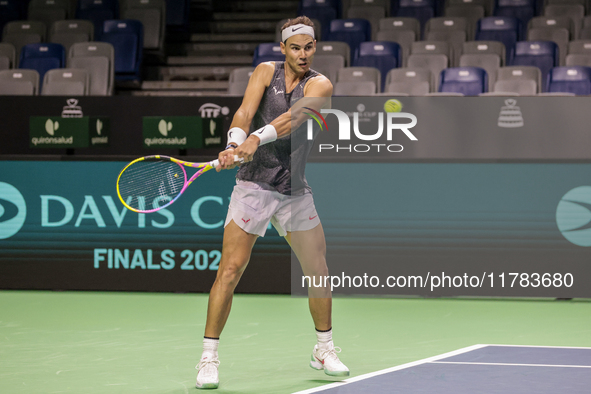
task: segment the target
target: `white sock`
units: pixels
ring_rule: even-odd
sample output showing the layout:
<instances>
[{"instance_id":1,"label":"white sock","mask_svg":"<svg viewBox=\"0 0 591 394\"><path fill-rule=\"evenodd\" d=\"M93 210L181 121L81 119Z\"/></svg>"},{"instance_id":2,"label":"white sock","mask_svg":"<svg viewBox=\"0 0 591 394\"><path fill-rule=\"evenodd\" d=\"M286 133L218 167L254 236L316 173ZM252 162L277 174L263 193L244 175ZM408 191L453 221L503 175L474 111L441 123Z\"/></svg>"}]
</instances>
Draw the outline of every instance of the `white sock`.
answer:
<instances>
[{"instance_id":1,"label":"white sock","mask_svg":"<svg viewBox=\"0 0 591 394\"><path fill-rule=\"evenodd\" d=\"M330 330L323 332L316 330L317 339L319 347L325 347L329 344L328 343L332 341L332 327Z\"/></svg>"},{"instance_id":2,"label":"white sock","mask_svg":"<svg viewBox=\"0 0 591 394\"><path fill-rule=\"evenodd\" d=\"M209 356L205 354L208 353L214 357L218 357L218 353L219 339L208 338L204 338L203 341L203 348L202 359L205 357L209 357Z\"/></svg>"}]
</instances>

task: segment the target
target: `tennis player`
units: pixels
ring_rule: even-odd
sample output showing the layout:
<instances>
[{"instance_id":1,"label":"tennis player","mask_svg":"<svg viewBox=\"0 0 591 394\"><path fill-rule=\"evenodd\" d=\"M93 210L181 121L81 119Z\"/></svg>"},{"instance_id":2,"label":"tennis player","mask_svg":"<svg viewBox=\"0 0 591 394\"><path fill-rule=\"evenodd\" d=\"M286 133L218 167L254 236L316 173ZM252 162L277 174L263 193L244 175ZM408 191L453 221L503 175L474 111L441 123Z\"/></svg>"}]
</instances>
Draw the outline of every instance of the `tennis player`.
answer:
<instances>
[{"instance_id":1,"label":"tennis player","mask_svg":"<svg viewBox=\"0 0 591 394\"><path fill-rule=\"evenodd\" d=\"M218 350L219 338L230 312L234 289L247 265L256 239L264 235L270 221L287 241L300 261L304 275L312 277L328 275L325 255L326 247L323 229L314 205L312 194L303 174L303 164L311 146L311 141L291 135L293 129L305 120L297 109L297 101L304 97L317 98L306 100L306 105L311 106L309 100L317 102L318 107L329 104L333 86L327 78L310 68L316 48L313 24L309 18L302 16L288 21L282 28L281 50L285 57L285 62L266 62L258 65L251 76L241 105L234 116L228 135L228 146L219 156L220 165L218 171L235 167L234 154L245 159L237 173L237 182L232 194L225 225L221 260L216 279L210 292L202 355L198 365L197 388L217 388L219 384L218 371ZM349 376L349 370L339 359L332 338L332 302L330 289L309 287L309 306L316 330L317 342L313 349L310 366L333 376ZM249 134L252 125L254 131Z\"/></svg>"}]
</instances>

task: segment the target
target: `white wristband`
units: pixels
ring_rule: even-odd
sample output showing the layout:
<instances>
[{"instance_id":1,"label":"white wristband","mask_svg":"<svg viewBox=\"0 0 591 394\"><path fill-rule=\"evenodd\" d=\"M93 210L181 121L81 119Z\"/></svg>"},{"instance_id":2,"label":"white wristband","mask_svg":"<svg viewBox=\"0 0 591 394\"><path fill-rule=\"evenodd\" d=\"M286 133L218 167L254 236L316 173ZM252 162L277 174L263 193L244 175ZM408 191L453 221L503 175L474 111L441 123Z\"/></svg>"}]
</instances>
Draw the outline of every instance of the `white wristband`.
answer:
<instances>
[{"instance_id":1,"label":"white wristband","mask_svg":"<svg viewBox=\"0 0 591 394\"><path fill-rule=\"evenodd\" d=\"M227 144L235 144L238 146L242 144L246 139L247 135L245 131L238 127L233 127L228 131L227 138Z\"/></svg>"},{"instance_id":2,"label":"white wristband","mask_svg":"<svg viewBox=\"0 0 591 394\"><path fill-rule=\"evenodd\" d=\"M258 145L262 145L275 141L277 138L277 133L275 127L269 124L253 132L252 135L253 135L257 136L260 140L260 144Z\"/></svg>"}]
</instances>

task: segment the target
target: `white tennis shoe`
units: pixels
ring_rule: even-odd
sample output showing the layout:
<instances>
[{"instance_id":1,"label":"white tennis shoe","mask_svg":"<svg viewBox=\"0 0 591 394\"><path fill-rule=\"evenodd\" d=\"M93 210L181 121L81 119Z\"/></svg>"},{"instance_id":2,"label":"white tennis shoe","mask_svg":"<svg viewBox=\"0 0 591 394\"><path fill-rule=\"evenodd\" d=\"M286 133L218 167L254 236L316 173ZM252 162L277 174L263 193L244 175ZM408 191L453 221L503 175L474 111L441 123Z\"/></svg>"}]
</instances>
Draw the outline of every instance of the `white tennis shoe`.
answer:
<instances>
[{"instance_id":1,"label":"white tennis shoe","mask_svg":"<svg viewBox=\"0 0 591 394\"><path fill-rule=\"evenodd\" d=\"M218 368L220 363L217 356L210 353L204 353L199 363L196 367L198 371L196 382L196 387L199 389L214 389L218 388L219 384L219 379Z\"/></svg>"},{"instance_id":2,"label":"white tennis shoe","mask_svg":"<svg viewBox=\"0 0 591 394\"><path fill-rule=\"evenodd\" d=\"M314 347L311 358L310 367L317 370L324 370L325 374L332 376L349 376L350 373L348 368L341 362L337 355L342 350L338 347L335 347L333 341L329 341L326 347L319 347L318 343Z\"/></svg>"}]
</instances>

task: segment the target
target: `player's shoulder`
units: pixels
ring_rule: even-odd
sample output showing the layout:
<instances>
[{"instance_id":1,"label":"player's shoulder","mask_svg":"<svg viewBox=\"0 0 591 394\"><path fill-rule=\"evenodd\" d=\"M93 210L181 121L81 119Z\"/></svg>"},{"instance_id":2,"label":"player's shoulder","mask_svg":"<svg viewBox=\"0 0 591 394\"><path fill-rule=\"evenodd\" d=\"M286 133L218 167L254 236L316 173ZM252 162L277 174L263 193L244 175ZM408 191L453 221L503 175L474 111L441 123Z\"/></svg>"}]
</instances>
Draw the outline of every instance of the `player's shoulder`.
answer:
<instances>
[{"instance_id":1,"label":"player's shoulder","mask_svg":"<svg viewBox=\"0 0 591 394\"><path fill-rule=\"evenodd\" d=\"M275 70L275 62L263 62L256 66L251 77L251 81L256 81L257 83L261 83L268 87L273 77Z\"/></svg>"},{"instance_id":2,"label":"player's shoulder","mask_svg":"<svg viewBox=\"0 0 591 394\"><path fill-rule=\"evenodd\" d=\"M306 91L308 91L304 93L310 92L314 92L316 96L317 95L324 96L329 96L332 94L333 86L331 82L327 77L320 73L318 74L310 78L306 84Z\"/></svg>"},{"instance_id":3,"label":"player's shoulder","mask_svg":"<svg viewBox=\"0 0 591 394\"><path fill-rule=\"evenodd\" d=\"M316 74L312 78L311 76L310 81L314 81L316 83L320 82L321 83L329 83L332 85L329 79L323 74L318 71L314 70Z\"/></svg>"},{"instance_id":4,"label":"player's shoulder","mask_svg":"<svg viewBox=\"0 0 591 394\"><path fill-rule=\"evenodd\" d=\"M255 67L254 73L266 75L269 74L273 74L275 70L275 63L274 61L270 61L268 62L263 62L259 64Z\"/></svg>"}]
</instances>

